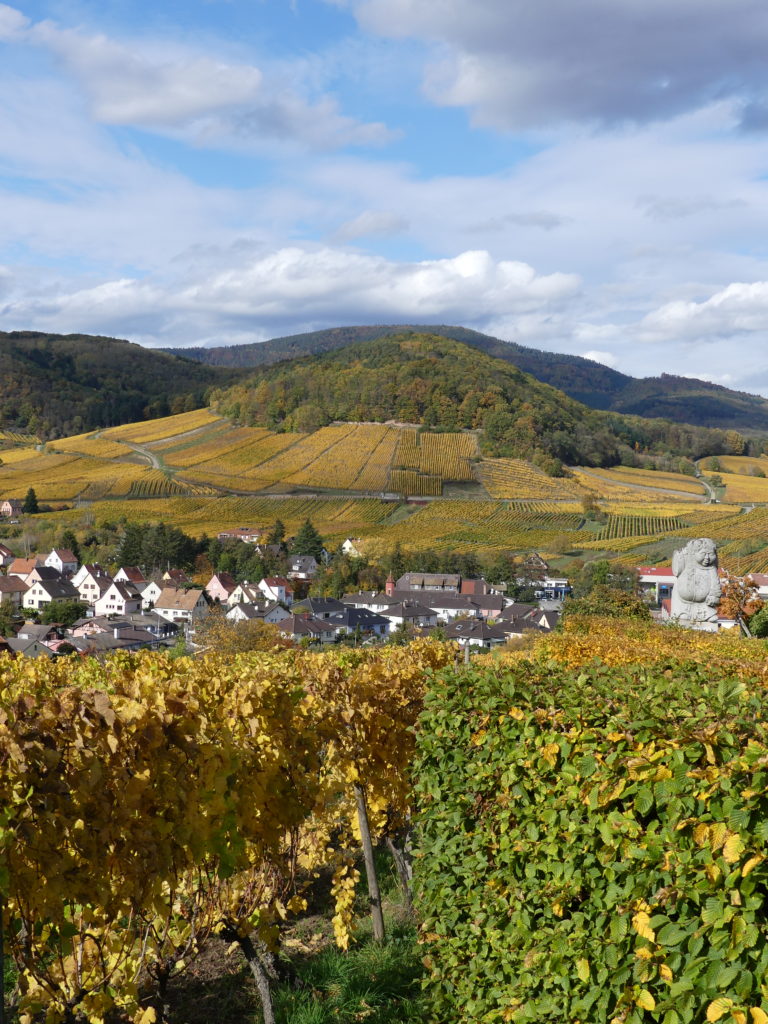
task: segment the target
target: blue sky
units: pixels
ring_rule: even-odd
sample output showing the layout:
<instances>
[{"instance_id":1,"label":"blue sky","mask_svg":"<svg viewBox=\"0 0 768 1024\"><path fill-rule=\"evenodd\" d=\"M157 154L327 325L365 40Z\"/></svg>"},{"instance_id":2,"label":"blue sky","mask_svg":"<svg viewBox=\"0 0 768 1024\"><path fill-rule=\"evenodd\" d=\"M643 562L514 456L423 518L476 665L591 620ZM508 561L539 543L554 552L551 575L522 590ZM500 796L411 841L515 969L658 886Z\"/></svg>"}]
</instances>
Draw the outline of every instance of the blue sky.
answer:
<instances>
[{"instance_id":1,"label":"blue sky","mask_svg":"<svg viewBox=\"0 0 768 1024\"><path fill-rule=\"evenodd\" d=\"M311 329L357 323L459 323L534 347L587 355L636 376L665 372L695 375L768 396L768 62L768 11L763 0L530 0L191 0L177 3L43 1L0 6L0 328L109 334L153 346L238 344Z\"/></svg>"}]
</instances>

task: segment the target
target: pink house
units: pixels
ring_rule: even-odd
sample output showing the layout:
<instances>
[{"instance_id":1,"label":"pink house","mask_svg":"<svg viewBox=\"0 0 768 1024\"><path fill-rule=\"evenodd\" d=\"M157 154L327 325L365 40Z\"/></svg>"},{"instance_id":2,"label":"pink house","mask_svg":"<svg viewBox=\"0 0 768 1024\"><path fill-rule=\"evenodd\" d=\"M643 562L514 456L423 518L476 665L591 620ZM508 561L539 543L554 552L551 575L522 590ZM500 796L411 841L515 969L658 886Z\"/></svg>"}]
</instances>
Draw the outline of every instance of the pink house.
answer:
<instances>
[{"instance_id":1,"label":"pink house","mask_svg":"<svg viewBox=\"0 0 768 1024\"><path fill-rule=\"evenodd\" d=\"M227 602L237 586L237 584L233 576L226 572L219 572L213 576L206 586L205 590L209 598L214 602L218 600L222 604Z\"/></svg>"}]
</instances>

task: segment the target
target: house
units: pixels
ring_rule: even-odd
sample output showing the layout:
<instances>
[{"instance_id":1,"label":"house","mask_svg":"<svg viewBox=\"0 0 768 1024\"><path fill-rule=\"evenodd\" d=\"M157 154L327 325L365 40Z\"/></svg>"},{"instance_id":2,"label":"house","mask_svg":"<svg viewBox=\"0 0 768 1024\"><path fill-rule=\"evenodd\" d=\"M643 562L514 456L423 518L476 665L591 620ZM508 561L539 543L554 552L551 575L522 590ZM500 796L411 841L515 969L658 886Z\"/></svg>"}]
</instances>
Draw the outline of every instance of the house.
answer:
<instances>
[{"instance_id":1,"label":"house","mask_svg":"<svg viewBox=\"0 0 768 1024\"><path fill-rule=\"evenodd\" d=\"M118 650L135 650L156 648L161 645L161 641L149 631L134 627L130 625L120 624L109 630L104 630L84 635L67 637L67 640L78 653L94 656L103 655Z\"/></svg>"},{"instance_id":2,"label":"house","mask_svg":"<svg viewBox=\"0 0 768 1024\"><path fill-rule=\"evenodd\" d=\"M280 623L280 633L298 642L306 638L311 642L322 643L333 643L337 638L336 630L331 627L327 620L320 620L306 614L290 615Z\"/></svg>"},{"instance_id":3,"label":"house","mask_svg":"<svg viewBox=\"0 0 768 1024\"><path fill-rule=\"evenodd\" d=\"M180 587L185 586L191 582L188 576L183 570L176 568L172 568L163 573L161 578L167 586Z\"/></svg>"},{"instance_id":4,"label":"house","mask_svg":"<svg viewBox=\"0 0 768 1024\"><path fill-rule=\"evenodd\" d=\"M506 626L498 624L492 626L482 620L464 620L451 623L445 627L445 635L447 639L455 640L463 647L474 646L488 649L506 642L510 633Z\"/></svg>"},{"instance_id":5,"label":"house","mask_svg":"<svg viewBox=\"0 0 768 1024\"><path fill-rule=\"evenodd\" d=\"M65 634L64 630L59 626L54 624L40 624L26 620L19 629L17 633L17 639L29 641L36 641L43 644L48 644L52 641L60 640L64 638Z\"/></svg>"},{"instance_id":6,"label":"house","mask_svg":"<svg viewBox=\"0 0 768 1024\"><path fill-rule=\"evenodd\" d=\"M13 553L9 548L2 544L0 544L0 567L8 567L13 561L15 557Z\"/></svg>"},{"instance_id":7,"label":"house","mask_svg":"<svg viewBox=\"0 0 768 1024\"><path fill-rule=\"evenodd\" d=\"M42 565L36 565L25 578L25 582L29 585L39 581L44 582L51 582L60 581L63 577L60 571L53 567Z\"/></svg>"},{"instance_id":8,"label":"house","mask_svg":"<svg viewBox=\"0 0 768 1024\"><path fill-rule=\"evenodd\" d=\"M41 563L37 555L29 558L14 558L7 568L7 574L17 576L25 580L29 573Z\"/></svg>"},{"instance_id":9,"label":"house","mask_svg":"<svg viewBox=\"0 0 768 1024\"><path fill-rule=\"evenodd\" d=\"M0 576L0 601L6 600L10 600L15 608L21 607L23 597L29 587L26 582L16 576Z\"/></svg>"},{"instance_id":10,"label":"house","mask_svg":"<svg viewBox=\"0 0 768 1024\"><path fill-rule=\"evenodd\" d=\"M484 578L461 578L460 591L461 595L476 596L483 596L490 593L491 588Z\"/></svg>"},{"instance_id":11,"label":"house","mask_svg":"<svg viewBox=\"0 0 768 1024\"><path fill-rule=\"evenodd\" d=\"M71 580L72 584L77 588L81 600L90 605L95 604L96 600L101 597L111 584L112 580L108 573L97 564L83 564Z\"/></svg>"},{"instance_id":12,"label":"house","mask_svg":"<svg viewBox=\"0 0 768 1024\"><path fill-rule=\"evenodd\" d=\"M150 610L155 607L156 602L164 588L156 580L145 583L134 584L136 590L141 595L142 603L142 609L145 611Z\"/></svg>"},{"instance_id":13,"label":"house","mask_svg":"<svg viewBox=\"0 0 768 1024\"><path fill-rule=\"evenodd\" d=\"M0 505L0 516L7 518L17 518L22 512L23 502L19 499L5 499Z\"/></svg>"},{"instance_id":14,"label":"house","mask_svg":"<svg viewBox=\"0 0 768 1024\"><path fill-rule=\"evenodd\" d=\"M39 580L32 582L22 599L22 607L26 609L40 609L54 601L80 601L78 590L67 580L60 579L55 581Z\"/></svg>"},{"instance_id":15,"label":"house","mask_svg":"<svg viewBox=\"0 0 768 1024\"><path fill-rule=\"evenodd\" d=\"M458 594L454 592L436 592L432 594L425 592L419 599L421 604L426 605L435 612L438 622L448 622L459 617L481 617L481 612L478 600L466 595ZM414 595L406 591L400 591L395 595L403 602L413 601ZM389 614L386 610L381 614Z\"/></svg>"},{"instance_id":16,"label":"house","mask_svg":"<svg viewBox=\"0 0 768 1024\"><path fill-rule=\"evenodd\" d=\"M457 574L425 573L417 573L407 572L396 581L395 588L399 590L433 590L459 592L461 584L461 576Z\"/></svg>"},{"instance_id":17,"label":"house","mask_svg":"<svg viewBox=\"0 0 768 1024\"><path fill-rule=\"evenodd\" d=\"M6 642L12 653L26 657L38 658L36 657L53 658L53 653L50 648L36 640L28 640L17 637L7 639Z\"/></svg>"},{"instance_id":18,"label":"house","mask_svg":"<svg viewBox=\"0 0 768 1024\"><path fill-rule=\"evenodd\" d=\"M232 575L226 572L221 572L214 574L204 588L210 600L214 602L226 603L237 586L237 582Z\"/></svg>"},{"instance_id":19,"label":"house","mask_svg":"<svg viewBox=\"0 0 768 1024\"><path fill-rule=\"evenodd\" d=\"M217 535L217 539L223 542L229 540L239 540L248 543L254 544L258 543L262 535L262 530L249 527L240 527L221 531Z\"/></svg>"},{"instance_id":20,"label":"house","mask_svg":"<svg viewBox=\"0 0 768 1024\"><path fill-rule=\"evenodd\" d=\"M368 592L347 593L342 596L342 604L357 608L365 608L370 611L380 614L388 607L403 599L388 595L387 593L374 591L366 591ZM413 594L407 592L408 597L413 598Z\"/></svg>"},{"instance_id":21,"label":"house","mask_svg":"<svg viewBox=\"0 0 768 1024\"><path fill-rule=\"evenodd\" d=\"M136 585L147 581L145 576L138 566L124 566L118 570L114 577L116 582L130 583Z\"/></svg>"},{"instance_id":22,"label":"house","mask_svg":"<svg viewBox=\"0 0 768 1024\"><path fill-rule=\"evenodd\" d=\"M309 597L301 600L301 609L296 608L296 612L307 610L313 618L322 619L327 619L333 614L344 611L345 605L343 602L332 598L325 598Z\"/></svg>"},{"instance_id":23,"label":"house","mask_svg":"<svg viewBox=\"0 0 768 1024\"><path fill-rule=\"evenodd\" d=\"M131 627L148 632L157 640L166 642L174 640L178 633L178 626L153 612L147 613L132 613L118 618L102 616L96 616L77 620L69 631L72 636L88 636L96 633L113 632L115 628L127 628Z\"/></svg>"},{"instance_id":24,"label":"house","mask_svg":"<svg viewBox=\"0 0 768 1024\"><path fill-rule=\"evenodd\" d=\"M755 596L765 602L768 601L768 574L758 573L750 573L746 578L746 583L754 588L755 592Z\"/></svg>"},{"instance_id":25,"label":"house","mask_svg":"<svg viewBox=\"0 0 768 1024\"><path fill-rule=\"evenodd\" d=\"M362 557L361 545L362 543L359 538L352 538L348 537L341 543L341 550L344 555L355 558Z\"/></svg>"},{"instance_id":26,"label":"house","mask_svg":"<svg viewBox=\"0 0 768 1024\"><path fill-rule=\"evenodd\" d=\"M535 597L551 601L562 601L572 592L567 578L558 578L546 576L536 584Z\"/></svg>"},{"instance_id":27,"label":"house","mask_svg":"<svg viewBox=\"0 0 768 1024\"><path fill-rule=\"evenodd\" d=\"M287 575L290 579L303 580L307 580L311 579L317 574L318 564L314 556L308 555L296 555L289 558Z\"/></svg>"},{"instance_id":28,"label":"house","mask_svg":"<svg viewBox=\"0 0 768 1024\"><path fill-rule=\"evenodd\" d=\"M156 614L172 622L192 622L198 620L208 613L208 603L203 589L193 588L185 590L166 586L161 592L154 604L154 610Z\"/></svg>"},{"instance_id":29,"label":"house","mask_svg":"<svg viewBox=\"0 0 768 1024\"><path fill-rule=\"evenodd\" d=\"M437 613L432 609L416 602L406 601L389 606L381 615L390 621L390 630L405 625L415 627L433 627L437 625Z\"/></svg>"},{"instance_id":30,"label":"house","mask_svg":"<svg viewBox=\"0 0 768 1024\"><path fill-rule=\"evenodd\" d=\"M246 581L237 585L227 600L227 605L231 607L237 604L259 604L265 600L263 592L259 589L258 585L249 583Z\"/></svg>"},{"instance_id":31,"label":"house","mask_svg":"<svg viewBox=\"0 0 768 1024\"><path fill-rule=\"evenodd\" d=\"M365 609L352 608L347 606L343 612L338 612L321 621L332 627L337 635L360 633L382 637L388 635L390 624L389 619Z\"/></svg>"},{"instance_id":32,"label":"house","mask_svg":"<svg viewBox=\"0 0 768 1024\"><path fill-rule=\"evenodd\" d=\"M647 566L637 568L639 586L644 596L651 597L654 604L659 605L671 595L676 579L670 566Z\"/></svg>"},{"instance_id":33,"label":"house","mask_svg":"<svg viewBox=\"0 0 768 1024\"><path fill-rule=\"evenodd\" d=\"M277 624L290 617L290 613L282 606L274 602L262 605L250 604L236 604L226 612L225 616L229 621L238 622L260 620L272 624Z\"/></svg>"},{"instance_id":34,"label":"house","mask_svg":"<svg viewBox=\"0 0 768 1024\"><path fill-rule=\"evenodd\" d=\"M70 549L53 549L48 555L44 562L45 565L56 569L60 574L74 574L77 570L79 565L79 561Z\"/></svg>"},{"instance_id":35,"label":"house","mask_svg":"<svg viewBox=\"0 0 768 1024\"><path fill-rule=\"evenodd\" d=\"M121 582L112 581L106 589L94 603L95 614L100 616L109 615L122 615L140 612L142 607L142 598L138 591L132 584Z\"/></svg>"},{"instance_id":36,"label":"house","mask_svg":"<svg viewBox=\"0 0 768 1024\"><path fill-rule=\"evenodd\" d=\"M261 592L269 601L277 601L288 605L292 604L294 592L293 588L289 580L284 577L273 576L264 578L259 582L258 587Z\"/></svg>"}]
</instances>

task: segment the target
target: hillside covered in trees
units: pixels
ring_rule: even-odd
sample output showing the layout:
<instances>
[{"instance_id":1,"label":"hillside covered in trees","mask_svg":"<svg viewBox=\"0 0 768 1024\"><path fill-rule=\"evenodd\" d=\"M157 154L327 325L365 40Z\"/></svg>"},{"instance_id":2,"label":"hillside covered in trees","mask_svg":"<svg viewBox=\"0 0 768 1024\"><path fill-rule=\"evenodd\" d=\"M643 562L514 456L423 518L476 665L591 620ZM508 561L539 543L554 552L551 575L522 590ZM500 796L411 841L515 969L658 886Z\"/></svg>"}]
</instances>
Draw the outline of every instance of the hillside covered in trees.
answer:
<instances>
[{"instance_id":1,"label":"hillside covered in trees","mask_svg":"<svg viewBox=\"0 0 768 1024\"><path fill-rule=\"evenodd\" d=\"M210 367L122 340L84 335L54 335L35 332L0 332L0 425L36 434L45 439L126 423L196 408L204 404L209 388L231 382L238 375L226 369Z\"/></svg>"},{"instance_id":2,"label":"hillside covered in trees","mask_svg":"<svg viewBox=\"0 0 768 1024\"><path fill-rule=\"evenodd\" d=\"M320 355L275 365L226 390L214 392L211 400L217 411L247 425L262 425L277 430L309 432L335 421L394 421L420 424L428 428L448 430L483 429L482 444L488 454L529 458L550 473L558 473L561 463L601 466L615 464L632 448L657 449L690 456L733 450L734 441L722 432L595 411L499 359L481 353L460 342L438 336L408 333L362 343Z\"/></svg>"},{"instance_id":3,"label":"hillside covered in trees","mask_svg":"<svg viewBox=\"0 0 768 1024\"><path fill-rule=\"evenodd\" d=\"M266 342L224 347L166 350L206 364L242 368L272 365L276 362L329 352L352 345L409 331L438 335L462 342L497 358L502 359L592 408L626 413L721 429L734 429L751 434L768 432L768 399L733 390L701 380L670 375L637 379L580 356L542 351L506 341L460 326L367 325L335 328L273 339Z\"/></svg>"}]
</instances>

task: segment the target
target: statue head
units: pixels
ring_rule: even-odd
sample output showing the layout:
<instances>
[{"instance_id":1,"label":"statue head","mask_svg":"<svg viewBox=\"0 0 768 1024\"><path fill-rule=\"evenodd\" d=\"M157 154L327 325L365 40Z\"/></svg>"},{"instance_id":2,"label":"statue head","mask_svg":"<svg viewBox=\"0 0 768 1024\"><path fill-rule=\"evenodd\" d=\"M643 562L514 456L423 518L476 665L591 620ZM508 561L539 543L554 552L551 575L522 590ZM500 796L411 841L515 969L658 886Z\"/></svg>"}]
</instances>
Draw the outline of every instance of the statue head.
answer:
<instances>
[{"instance_id":1,"label":"statue head","mask_svg":"<svg viewBox=\"0 0 768 1024\"><path fill-rule=\"evenodd\" d=\"M687 570L699 568L712 569L716 572L718 563L716 543L708 538L698 538L688 542L684 548L674 553L672 567L675 576L679 576Z\"/></svg>"}]
</instances>

